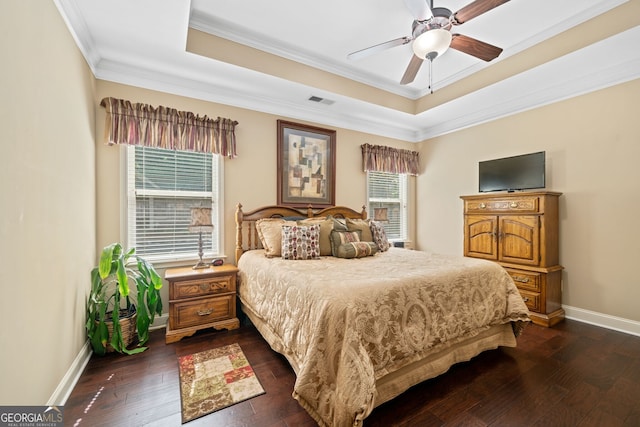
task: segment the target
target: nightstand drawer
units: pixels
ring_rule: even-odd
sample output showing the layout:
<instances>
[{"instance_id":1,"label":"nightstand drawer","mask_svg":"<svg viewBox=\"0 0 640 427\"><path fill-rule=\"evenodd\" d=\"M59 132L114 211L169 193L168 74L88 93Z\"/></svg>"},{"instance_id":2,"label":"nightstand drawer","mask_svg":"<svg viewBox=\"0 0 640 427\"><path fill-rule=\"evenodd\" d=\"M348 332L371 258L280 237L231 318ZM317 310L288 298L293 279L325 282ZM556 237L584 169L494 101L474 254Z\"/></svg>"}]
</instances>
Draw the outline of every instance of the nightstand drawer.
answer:
<instances>
[{"instance_id":1,"label":"nightstand drawer","mask_svg":"<svg viewBox=\"0 0 640 427\"><path fill-rule=\"evenodd\" d=\"M519 293L520 293L525 303L529 310L537 312L540 312L541 307L541 303L540 294L519 289Z\"/></svg>"},{"instance_id":2,"label":"nightstand drawer","mask_svg":"<svg viewBox=\"0 0 640 427\"><path fill-rule=\"evenodd\" d=\"M170 323L171 329L177 329L206 324L230 318L235 316L235 295L224 295L216 297L196 299L191 301L177 302L172 304L170 312Z\"/></svg>"},{"instance_id":3,"label":"nightstand drawer","mask_svg":"<svg viewBox=\"0 0 640 427\"><path fill-rule=\"evenodd\" d=\"M212 278L187 281L176 282L172 288L173 292L171 299L180 299L191 298L208 295L226 293L235 291L235 275L233 276L211 277Z\"/></svg>"},{"instance_id":4,"label":"nightstand drawer","mask_svg":"<svg viewBox=\"0 0 640 427\"><path fill-rule=\"evenodd\" d=\"M517 270L506 268L505 269L511 277L518 288L523 290L527 290L535 292L541 292L541 274L536 272Z\"/></svg>"}]
</instances>

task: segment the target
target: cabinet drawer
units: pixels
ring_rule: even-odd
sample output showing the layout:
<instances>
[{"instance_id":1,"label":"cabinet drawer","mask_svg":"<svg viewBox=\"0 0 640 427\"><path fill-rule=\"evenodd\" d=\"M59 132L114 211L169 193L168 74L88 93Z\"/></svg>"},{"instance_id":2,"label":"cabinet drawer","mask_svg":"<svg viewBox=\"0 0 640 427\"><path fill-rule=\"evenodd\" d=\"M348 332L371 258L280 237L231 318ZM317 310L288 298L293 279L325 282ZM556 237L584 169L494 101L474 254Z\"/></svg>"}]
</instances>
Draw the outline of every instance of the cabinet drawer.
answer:
<instances>
[{"instance_id":1,"label":"cabinet drawer","mask_svg":"<svg viewBox=\"0 0 640 427\"><path fill-rule=\"evenodd\" d=\"M539 197L535 196L524 196L511 198L484 200L480 199L476 200L465 200L465 212L471 213L492 212L515 212L519 213L523 212L530 213L538 213L540 208Z\"/></svg>"},{"instance_id":2,"label":"cabinet drawer","mask_svg":"<svg viewBox=\"0 0 640 427\"><path fill-rule=\"evenodd\" d=\"M506 268L505 269L511 277L518 288L523 290L527 290L535 292L541 292L541 274L536 272L517 270Z\"/></svg>"},{"instance_id":3,"label":"cabinet drawer","mask_svg":"<svg viewBox=\"0 0 640 427\"><path fill-rule=\"evenodd\" d=\"M175 282L172 288L173 293L169 299L182 299L231 292L235 291L235 280L232 279L236 276L222 276L220 277L212 277L207 279L203 279L187 281Z\"/></svg>"},{"instance_id":4,"label":"cabinet drawer","mask_svg":"<svg viewBox=\"0 0 640 427\"><path fill-rule=\"evenodd\" d=\"M531 292L525 290L519 289L519 291L525 303L529 310L537 312L540 312L541 306L541 299L539 293Z\"/></svg>"},{"instance_id":5,"label":"cabinet drawer","mask_svg":"<svg viewBox=\"0 0 640 427\"><path fill-rule=\"evenodd\" d=\"M176 329L205 324L233 317L235 317L235 294L227 295L173 303L170 312L170 323L171 329Z\"/></svg>"}]
</instances>

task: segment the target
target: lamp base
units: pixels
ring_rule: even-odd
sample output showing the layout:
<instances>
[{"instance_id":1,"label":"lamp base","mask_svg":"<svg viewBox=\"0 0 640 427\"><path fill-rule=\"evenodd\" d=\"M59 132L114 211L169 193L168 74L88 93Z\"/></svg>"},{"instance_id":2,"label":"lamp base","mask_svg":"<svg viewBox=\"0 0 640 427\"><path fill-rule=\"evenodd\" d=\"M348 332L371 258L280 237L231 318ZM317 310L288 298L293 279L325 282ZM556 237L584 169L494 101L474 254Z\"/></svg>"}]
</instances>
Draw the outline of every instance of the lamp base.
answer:
<instances>
[{"instance_id":1,"label":"lamp base","mask_svg":"<svg viewBox=\"0 0 640 427\"><path fill-rule=\"evenodd\" d=\"M205 262L201 260L197 263L197 264L192 267L192 269L202 269L207 268L211 265L210 264Z\"/></svg>"},{"instance_id":2,"label":"lamp base","mask_svg":"<svg viewBox=\"0 0 640 427\"><path fill-rule=\"evenodd\" d=\"M203 254L204 256L203 250L202 231L199 232L198 251L199 258L199 262L191 268L195 269L201 269L208 268L209 264L204 262L203 259Z\"/></svg>"}]
</instances>

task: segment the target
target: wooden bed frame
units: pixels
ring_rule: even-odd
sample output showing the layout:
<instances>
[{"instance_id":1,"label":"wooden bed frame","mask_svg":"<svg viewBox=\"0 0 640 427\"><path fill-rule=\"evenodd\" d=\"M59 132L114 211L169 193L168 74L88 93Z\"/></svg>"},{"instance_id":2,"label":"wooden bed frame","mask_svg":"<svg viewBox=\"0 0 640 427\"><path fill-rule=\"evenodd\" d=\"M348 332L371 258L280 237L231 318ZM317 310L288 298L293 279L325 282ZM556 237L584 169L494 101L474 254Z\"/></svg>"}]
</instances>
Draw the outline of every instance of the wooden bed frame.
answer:
<instances>
[{"instance_id":1,"label":"wooden bed frame","mask_svg":"<svg viewBox=\"0 0 640 427\"><path fill-rule=\"evenodd\" d=\"M314 210L310 205L306 208L297 208L273 205L262 207L246 213L242 209L242 204L238 203L236 207L235 217L236 227L236 237L235 260L236 264L245 251L261 248L261 243L255 227L256 220L267 218L285 218L289 217L302 218L317 218L331 216L338 218L368 219L365 205L360 212L344 206L335 206L326 208L319 210Z\"/></svg>"},{"instance_id":2,"label":"wooden bed frame","mask_svg":"<svg viewBox=\"0 0 640 427\"><path fill-rule=\"evenodd\" d=\"M373 406L378 406L398 396L416 384L444 373L454 364L469 360L482 352L502 346L516 347L516 340L511 323L493 326L474 337L463 339L450 344L436 353L431 354L396 371L383 376L376 380L377 395ZM337 206L319 210L278 206L267 206L245 213L242 209L242 205L238 204L235 212L236 230L236 248L235 252L236 264L245 251L262 248L255 226L257 220L265 218L316 218L331 215L338 218L367 219L365 206L360 213L348 207ZM280 337L274 334L263 318L241 302L241 309L273 349L286 348ZM289 358L285 352L281 352L290 363L297 375L299 368L293 359Z\"/></svg>"}]
</instances>

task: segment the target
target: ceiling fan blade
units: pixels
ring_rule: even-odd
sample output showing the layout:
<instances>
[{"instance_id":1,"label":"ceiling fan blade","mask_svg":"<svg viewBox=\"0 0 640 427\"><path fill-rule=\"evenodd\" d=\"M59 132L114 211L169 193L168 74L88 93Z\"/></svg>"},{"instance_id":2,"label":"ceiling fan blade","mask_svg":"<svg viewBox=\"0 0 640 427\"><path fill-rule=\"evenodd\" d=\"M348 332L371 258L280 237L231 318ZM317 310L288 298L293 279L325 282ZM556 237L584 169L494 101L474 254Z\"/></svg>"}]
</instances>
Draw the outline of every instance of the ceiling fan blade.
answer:
<instances>
[{"instance_id":1,"label":"ceiling fan blade","mask_svg":"<svg viewBox=\"0 0 640 427\"><path fill-rule=\"evenodd\" d=\"M400 84L405 85L413 82L423 62L423 60L417 56L413 55L409 64L401 80Z\"/></svg>"},{"instance_id":2,"label":"ceiling fan blade","mask_svg":"<svg viewBox=\"0 0 640 427\"><path fill-rule=\"evenodd\" d=\"M356 60L385 50L391 48L409 43L413 38L406 36L396 39L392 40L369 47L358 51L353 52L347 55L347 59L352 60Z\"/></svg>"},{"instance_id":3,"label":"ceiling fan blade","mask_svg":"<svg viewBox=\"0 0 640 427\"><path fill-rule=\"evenodd\" d=\"M454 49L473 56L488 62L498 57L503 50L503 49L464 35L458 34L453 34L450 48Z\"/></svg>"},{"instance_id":4,"label":"ceiling fan blade","mask_svg":"<svg viewBox=\"0 0 640 427\"><path fill-rule=\"evenodd\" d=\"M415 20L420 21L425 21L434 17L430 6L429 0L405 0L405 4L408 9L411 13Z\"/></svg>"},{"instance_id":5,"label":"ceiling fan blade","mask_svg":"<svg viewBox=\"0 0 640 427\"><path fill-rule=\"evenodd\" d=\"M475 1L467 5L461 9L454 13L454 16L452 22L457 25L461 24L470 20L484 13L509 1L510 0L475 0Z\"/></svg>"}]
</instances>

